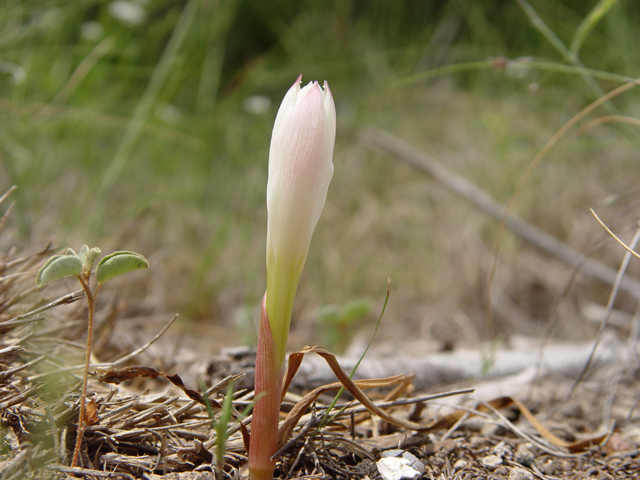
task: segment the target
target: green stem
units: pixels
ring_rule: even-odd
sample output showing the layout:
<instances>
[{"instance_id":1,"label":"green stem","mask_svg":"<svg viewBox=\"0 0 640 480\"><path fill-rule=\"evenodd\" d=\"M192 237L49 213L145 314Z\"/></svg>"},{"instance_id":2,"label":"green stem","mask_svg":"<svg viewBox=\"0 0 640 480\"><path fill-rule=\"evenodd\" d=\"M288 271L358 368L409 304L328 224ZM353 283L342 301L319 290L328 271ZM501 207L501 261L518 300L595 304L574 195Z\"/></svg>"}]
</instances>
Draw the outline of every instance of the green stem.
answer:
<instances>
[{"instance_id":1,"label":"green stem","mask_svg":"<svg viewBox=\"0 0 640 480\"><path fill-rule=\"evenodd\" d=\"M77 434L71 467L77 467L85 428L86 402L88 378L93 338L93 329L95 309L95 300L102 284L98 284L94 293L90 288L87 274L87 278L80 276L77 277L81 284L85 292L88 306L88 324L87 343L81 395L80 400L80 408L78 422Z\"/></svg>"}]
</instances>

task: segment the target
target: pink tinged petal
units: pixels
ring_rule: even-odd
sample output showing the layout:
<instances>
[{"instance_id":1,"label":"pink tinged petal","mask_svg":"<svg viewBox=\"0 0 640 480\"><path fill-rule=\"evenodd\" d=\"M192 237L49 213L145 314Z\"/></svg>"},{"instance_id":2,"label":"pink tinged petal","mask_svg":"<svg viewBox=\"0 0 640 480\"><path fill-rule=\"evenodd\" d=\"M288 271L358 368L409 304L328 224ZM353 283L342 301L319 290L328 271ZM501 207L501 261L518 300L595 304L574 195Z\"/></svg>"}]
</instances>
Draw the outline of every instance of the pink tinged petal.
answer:
<instances>
[{"instance_id":1,"label":"pink tinged petal","mask_svg":"<svg viewBox=\"0 0 640 480\"><path fill-rule=\"evenodd\" d=\"M293 302L300 274L305 263L312 235L318 221L325 202L328 188L333 172L332 160L335 137L335 108L327 85L324 90L315 81L296 91L298 81L287 94L279 111L272 135L269 159L269 176L267 190L268 225L267 232L267 281L269 318L280 357L284 358ZM291 105L291 99L295 94L295 102Z\"/></svg>"},{"instance_id":2,"label":"pink tinged petal","mask_svg":"<svg viewBox=\"0 0 640 480\"><path fill-rule=\"evenodd\" d=\"M336 122L336 114L335 105L328 83L324 80L324 106L326 113L327 117L328 127L332 134L332 146L335 142Z\"/></svg>"},{"instance_id":3,"label":"pink tinged petal","mask_svg":"<svg viewBox=\"0 0 640 480\"><path fill-rule=\"evenodd\" d=\"M280 128L283 120L294 106L298 97L298 93L300 92L300 86L302 79L302 74L297 79L287 92L284 97L282 101L276 116L273 129L272 138Z\"/></svg>"},{"instance_id":4,"label":"pink tinged petal","mask_svg":"<svg viewBox=\"0 0 640 480\"><path fill-rule=\"evenodd\" d=\"M328 186L333 173L332 155L335 136L335 113L331 96L328 102L325 94L316 83L305 86L298 94L298 100L293 108L288 109L286 116L274 131L270 150L269 177L267 192L267 202L269 217L269 236L277 256L277 251L287 252L296 256L295 262L306 256L311 237L325 202ZM327 102L332 108L327 112Z\"/></svg>"}]
</instances>

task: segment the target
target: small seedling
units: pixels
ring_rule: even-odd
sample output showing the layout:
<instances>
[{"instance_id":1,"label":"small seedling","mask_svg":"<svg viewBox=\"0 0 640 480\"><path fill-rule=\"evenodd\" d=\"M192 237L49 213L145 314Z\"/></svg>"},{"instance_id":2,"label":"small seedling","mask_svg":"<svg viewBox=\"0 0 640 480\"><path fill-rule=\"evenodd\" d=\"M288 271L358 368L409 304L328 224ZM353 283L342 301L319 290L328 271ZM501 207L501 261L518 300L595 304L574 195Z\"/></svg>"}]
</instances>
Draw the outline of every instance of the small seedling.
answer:
<instances>
[{"instance_id":1,"label":"small seedling","mask_svg":"<svg viewBox=\"0 0 640 480\"><path fill-rule=\"evenodd\" d=\"M245 408L242 413L238 414L234 412L232 401L233 401L233 382L229 383L219 416L216 422L212 406L203 381L199 379L200 386L204 393L205 404L212 428L216 431L216 462L215 466L216 474L216 478L223 478L222 471L225 462L224 457L226 450L226 444L228 437L228 427L233 417L236 422L240 422L250 414L256 399L248 404Z\"/></svg>"},{"instance_id":2,"label":"small seedling","mask_svg":"<svg viewBox=\"0 0 640 480\"><path fill-rule=\"evenodd\" d=\"M322 333L324 336L324 345L331 350L335 350L339 353L343 353L351 340L355 325L369 314L372 306L371 302L365 299L354 299L343 305L327 305L318 309L317 316L322 326Z\"/></svg>"},{"instance_id":3,"label":"small seedling","mask_svg":"<svg viewBox=\"0 0 640 480\"><path fill-rule=\"evenodd\" d=\"M92 290L90 279L94 263L101 251L99 248L90 248L83 244L78 254L69 247L64 255L56 255L52 257L41 267L36 276L36 286L41 287L51 282L70 276L76 277L84 290L88 307L88 328L86 354L80 403L80 408L76 442L71 467L77 467L85 426L87 385L93 337L93 327L95 311L96 298L104 282L123 274L136 270L148 268L149 264L146 258L137 253L125 251L118 251L106 256L101 259L96 268L95 273L96 285Z\"/></svg>"}]
</instances>

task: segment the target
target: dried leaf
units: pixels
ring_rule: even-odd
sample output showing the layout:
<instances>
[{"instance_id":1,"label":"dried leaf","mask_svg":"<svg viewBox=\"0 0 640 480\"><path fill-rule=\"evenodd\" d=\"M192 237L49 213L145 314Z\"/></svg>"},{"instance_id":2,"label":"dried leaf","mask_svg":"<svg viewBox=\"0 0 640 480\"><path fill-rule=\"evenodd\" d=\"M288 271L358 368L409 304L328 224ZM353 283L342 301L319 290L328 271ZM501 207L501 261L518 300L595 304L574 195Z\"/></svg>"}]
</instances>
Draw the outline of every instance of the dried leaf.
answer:
<instances>
[{"instance_id":1,"label":"dried leaf","mask_svg":"<svg viewBox=\"0 0 640 480\"><path fill-rule=\"evenodd\" d=\"M283 395L287 390L300 365L305 354L316 353L324 358L338 379L339 383L330 384L318 388L306 395L288 414L278 433L278 446L283 445L291 434L299 419L317 398L321 393L331 390L337 390L343 386L364 406L377 416L394 425L411 430L421 430L429 427L424 425L394 417L378 407L365 395L362 389L377 388L409 382L413 379L413 375L400 375L383 379L353 381L339 365L335 356L322 347L307 347L302 350L290 355L283 382Z\"/></svg>"},{"instance_id":2,"label":"dried leaf","mask_svg":"<svg viewBox=\"0 0 640 480\"><path fill-rule=\"evenodd\" d=\"M100 370L96 373L96 377L100 382L118 384L123 381L141 377L156 378L161 377L166 379L178 387L182 389L185 394L191 399L203 405L206 405L205 401L200 393L186 386L180 377L176 374L170 375L162 373L150 367L126 367L119 369ZM221 409L221 405L216 400L210 399L210 403L213 408Z\"/></svg>"},{"instance_id":3,"label":"dried leaf","mask_svg":"<svg viewBox=\"0 0 640 480\"><path fill-rule=\"evenodd\" d=\"M311 347L307 346L301 351L291 354L284 377L282 393L283 397L300 365L305 354L316 353L324 358L340 382L319 387L303 397L288 414L278 433L278 442L279 448L286 442L299 420L321 393L328 391L336 390L343 386L365 407L371 412L389 423L408 430L415 430L423 432L449 428L469 412L460 410L426 424L420 424L392 416L375 405L364 393L361 389L376 388L397 384L402 385L410 382L414 375L402 375L381 379L352 381L338 363L336 357L322 347ZM579 453L594 445L600 444L606 436L604 435L576 442L569 443L557 437L544 427L524 404L517 400L510 397L500 397L477 407L478 412L490 412L492 408L499 410L515 405L540 434L545 439L556 446L565 448L572 453Z\"/></svg>"},{"instance_id":4,"label":"dried leaf","mask_svg":"<svg viewBox=\"0 0 640 480\"><path fill-rule=\"evenodd\" d=\"M85 415L85 425L94 425L99 423L99 418L97 414L97 407L95 398L91 398L89 402L86 404Z\"/></svg>"},{"instance_id":5,"label":"dried leaf","mask_svg":"<svg viewBox=\"0 0 640 480\"><path fill-rule=\"evenodd\" d=\"M118 384L123 381L130 380L140 377L147 377L155 379L163 375L154 369L149 367L124 367L126 368L104 370L100 370L95 374L98 380L104 383Z\"/></svg>"}]
</instances>

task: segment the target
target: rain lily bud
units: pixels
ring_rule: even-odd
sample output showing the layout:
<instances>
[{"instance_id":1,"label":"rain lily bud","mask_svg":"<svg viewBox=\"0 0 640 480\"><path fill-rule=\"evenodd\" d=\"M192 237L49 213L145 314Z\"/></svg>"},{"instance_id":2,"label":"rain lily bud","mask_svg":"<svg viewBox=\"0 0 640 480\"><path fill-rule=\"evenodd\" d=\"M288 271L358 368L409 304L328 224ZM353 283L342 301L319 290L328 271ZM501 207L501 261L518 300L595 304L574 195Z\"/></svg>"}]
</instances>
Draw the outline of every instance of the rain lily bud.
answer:
<instances>
[{"instance_id":1,"label":"rain lily bud","mask_svg":"<svg viewBox=\"0 0 640 480\"><path fill-rule=\"evenodd\" d=\"M322 89L317 81L300 88L301 75L285 95L277 114L273 130L269 155L267 195L268 222L267 235L267 292L266 307L279 362L284 361L287 339L294 299L300 275L306 260L311 238L325 202L328 188L333 172L332 159L335 141L336 117L334 102L327 82Z\"/></svg>"}]
</instances>

